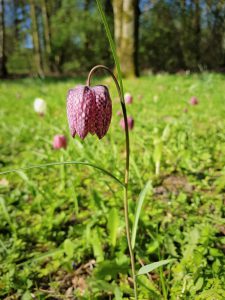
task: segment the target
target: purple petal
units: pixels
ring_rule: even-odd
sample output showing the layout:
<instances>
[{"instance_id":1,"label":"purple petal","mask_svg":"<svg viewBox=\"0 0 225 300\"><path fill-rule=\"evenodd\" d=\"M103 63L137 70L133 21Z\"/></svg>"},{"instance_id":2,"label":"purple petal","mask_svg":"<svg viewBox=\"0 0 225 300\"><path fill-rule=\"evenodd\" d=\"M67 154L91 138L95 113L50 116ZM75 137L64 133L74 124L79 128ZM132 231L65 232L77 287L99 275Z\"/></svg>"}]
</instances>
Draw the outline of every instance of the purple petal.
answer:
<instances>
[{"instance_id":1,"label":"purple petal","mask_svg":"<svg viewBox=\"0 0 225 300\"><path fill-rule=\"evenodd\" d=\"M70 130L70 132L73 138L75 137L76 133L75 124L76 106L76 90L74 89L70 89L67 96L67 114L68 122Z\"/></svg>"},{"instance_id":2,"label":"purple petal","mask_svg":"<svg viewBox=\"0 0 225 300\"><path fill-rule=\"evenodd\" d=\"M67 112L70 130L73 137L74 137L76 133L83 139L87 136L88 132L93 132L93 128L95 127L95 96L89 87L80 85L69 91L67 99Z\"/></svg>"},{"instance_id":3,"label":"purple petal","mask_svg":"<svg viewBox=\"0 0 225 300\"><path fill-rule=\"evenodd\" d=\"M99 139L103 138L107 132L108 131L111 120L112 114L112 104L108 90L107 86L100 85L91 88L95 95L96 108L95 115L95 132L97 135Z\"/></svg>"}]
</instances>

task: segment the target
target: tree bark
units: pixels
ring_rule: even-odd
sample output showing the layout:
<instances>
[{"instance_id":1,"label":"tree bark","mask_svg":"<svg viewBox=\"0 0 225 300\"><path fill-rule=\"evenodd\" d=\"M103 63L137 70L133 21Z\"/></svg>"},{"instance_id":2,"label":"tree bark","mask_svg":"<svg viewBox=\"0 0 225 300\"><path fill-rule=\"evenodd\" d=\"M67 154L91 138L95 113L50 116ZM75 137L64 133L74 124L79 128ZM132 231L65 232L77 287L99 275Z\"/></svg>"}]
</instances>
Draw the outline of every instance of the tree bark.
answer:
<instances>
[{"instance_id":1,"label":"tree bark","mask_svg":"<svg viewBox=\"0 0 225 300\"><path fill-rule=\"evenodd\" d=\"M50 31L49 20L47 11L46 0L42 0L41 5L42 14L44 31L45 47L45 53L46 71L49 72L47 71L52 70L51 59L51 36Z\"/></svg>"},{"instance_id":2,"label":"tree bark","mask_svg":"<svg viewBox=\"0 0 225 300\"><path fill-rule=\"evenodd\" d=\"M1 0L0 5L1 3L1 16L0 33L0 76L4 78L5 77L7 76L7 70L6 63L7 59L6 52L6 40L5 23L4 19L5 13L5 11L4 0Z\"/></svg>"},{"instance_id":3,"label":"tree bark","mask_svg":"<svg viewBox=\"0 0 225 300\"><path fill-rule=\"evenodd\" d=\"M137 56L138 34L138 19L139 15L138 10L138 0L113 0L114 22L114 32L117 50L117 53L119 57L122 71L123 75L127 77L132 76L137 76L138 74Z\"/></svg>"},{"instance_id":4,"label":"tree bark","mask_svg":"<svg viewBox=\"0 0 225 300\"><path fill-rule=\"evenodd\" d=\"M37 73L42 76L43 74L42 64L41 57L41 52L39 38L37 24L35 9L35 5L34 0L30 0L30 12L32 24L32 34L33 40L34 56L36 68Z\"/></svg>"},{"instance_id":5,"label":"tree bark","mask_svg":"<svg viewBox=\"0 0 225 300\"><path fill-rule=\"evenodd\" d=\"M186 46L188 45L186 45L188 33L187 22L187 13L186 8L187 10L186 0L182 0L180 1L181 13L181 23L180 38L179 38L182 55L182 67L186 68L186 50L187 52Z\"/></svg>"},{"instance_id":6,"label":"tree bark","mask_svg":"<svg viewBox=\"0 0 225 300\"><path fill-rule=\"evenodd\" d=\"M201 30L201 13L199 0L194 0L195 11L194 12L194 25L195 43L195 49L196 61L199 65L200 61L200 48Z\"/></svg>"}]
</instances>

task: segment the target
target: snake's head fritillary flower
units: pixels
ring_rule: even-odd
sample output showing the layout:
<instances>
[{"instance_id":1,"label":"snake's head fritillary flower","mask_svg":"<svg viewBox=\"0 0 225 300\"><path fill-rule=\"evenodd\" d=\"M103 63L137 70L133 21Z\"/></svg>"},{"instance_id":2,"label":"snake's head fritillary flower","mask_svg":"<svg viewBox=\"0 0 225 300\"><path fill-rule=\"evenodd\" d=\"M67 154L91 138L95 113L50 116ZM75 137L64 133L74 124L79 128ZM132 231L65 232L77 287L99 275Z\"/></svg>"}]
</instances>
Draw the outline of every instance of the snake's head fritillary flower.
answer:
<instances>
[{"instance_id":1,"label":"snake's head fritillary flower","mask_svg":"<svg viewBox=\"0 0 225 300\"><path fill-rule=\"evenodd\" d=\"M64 150L67 146L67 140L65 136L63 135L55 135L53 141L53 148L55 149L59 149L64 148Z\"/></svg>"},{"instance_id":2,"label":"snake's head fritillary flower","mask_svg":"<svg viewBox=\"0 0 225 300\"><path fill-rule=\"evenodd\" d=\"M121 116L122 115L122 111L117 111L116 115L117 113L117 116Z\"/></svg>"},{"instance_id":3,"label":"snake's head fritillary flower","mask_svg":"<svg viewBox=\"0 0 225 300\"><path fill-rule=\"evenodd\" d=\"M198 99L194 96L190 98L192 99L189 100L190 105L194 105L192 106L198 105L199 102Z\"/></svg>"},{"instance_id":4,"label":"snake's head fritillary flower","mask_svg":"<svg viewBox=\"0 0 225 300\"><path fill-rule=\"evenodd\" d=\"M131 117L127 117L128 127L129 130L132 130L134 126L134 119ZM123 117L120 121L120 125L125 131L125 124L124 119Z\"/></svg>"},{"instance_id":5,"label":"snake's head fritillary flower","mask_svg":"<svg viewBox=\"0 0 225 300\"><path fill-rule=\"evenodd\" d=\"M40 98L36 98L34 101L34 111L40 115L42 116L46 114L47 106L45 100L44 100Z\"/></svg>"},{"instance_id":6,"label":"snake's head fritillary flower","mask_svg":"<svg viewBox=\"0 0 225 300\"><path fill-rule=\"evenodd\" d=\"M70 130L72 137L75 137L76 133L83 139L87 136L88 133L95 134L101 139L107 132L111 121L112 111L112 104L107 87L101 85L93 87L79 85L73 89L68 92L67 101L67 114Z\"/></svg>"},{"instance_id":7,"label":"snake's head fritillary flower","mask_svg":"<svg viewBox=\"0 0 225 300\"><path fill-rule=\"evenodd\" d=\"M131 94L129 93L125 93L124 98L126 104L131 104L133 102L133 98Z\"/></svg>"}]
</instances>

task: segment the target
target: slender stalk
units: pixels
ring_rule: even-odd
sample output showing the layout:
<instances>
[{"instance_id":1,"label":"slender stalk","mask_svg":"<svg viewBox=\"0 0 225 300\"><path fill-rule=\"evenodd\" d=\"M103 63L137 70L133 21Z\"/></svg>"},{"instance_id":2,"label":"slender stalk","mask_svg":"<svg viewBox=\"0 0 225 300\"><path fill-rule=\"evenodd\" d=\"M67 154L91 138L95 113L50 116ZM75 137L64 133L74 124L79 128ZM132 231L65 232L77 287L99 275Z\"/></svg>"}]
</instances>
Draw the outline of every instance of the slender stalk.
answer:
<instances>
[{"instance_id":1,"label":"slender stalk","mask_svg":"<svg viewBox=\"0 0 225 300\"><path fill-rule=\"evenodd\" d=\"M103 65L98 65L94 67L93 67L89 73L87 80L87 85L90 86L91 78L94 73L99 69L103 69L107 71L112 77L115 83L120 99L121 106L122 108L125 126L125 131L126 153L126 162L125 166L124 187L124 213L125 217L126 233L129 251L130 255L131 265L132 274L134 287L134 292L135 300L137 300L138 299L137 292L136 273L135 268L135 264L134 253L131 244L131 239L129 222L128 209L128 195L129 173L129 169L130 151L129 134L127 116L126 108L124 98L124 96L117 79L111 70L107 67Z\"/></svg>"}]
</instances>

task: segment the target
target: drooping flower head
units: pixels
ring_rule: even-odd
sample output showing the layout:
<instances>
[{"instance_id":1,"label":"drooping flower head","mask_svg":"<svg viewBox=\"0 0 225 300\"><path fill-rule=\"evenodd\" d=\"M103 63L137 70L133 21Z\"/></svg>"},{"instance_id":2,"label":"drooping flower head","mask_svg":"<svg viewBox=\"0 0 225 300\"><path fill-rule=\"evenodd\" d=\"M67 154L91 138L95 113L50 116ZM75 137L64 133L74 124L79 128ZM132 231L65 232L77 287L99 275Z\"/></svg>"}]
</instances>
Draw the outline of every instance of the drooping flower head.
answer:
<instances>
[{"instance_id":1,"label":"drooping flower head","mask_svg":"<svg viewBox=\"0 0 225 300\"><path fill-rule=\"evenodd\" d=\"M198 105L199 101L198 100L194 95L193 97L191 97L189 101L190 105L194 105L192 106Z\"/></svg>"},{"instance_id":2,"label":"drooping flower head","mask_svg":"<svg viewBox=\"0 0 225 300\"><path fill-rule=\"evenodd\" d=\"M40 115L42 116L46 114L47 106L45 100L44 100L40 98L36 98L34 101L34 111Z\"/></svg>"},{"instance_id":3,"label":"drooping flower head","mask_svg":"<svg viewBox=\"0 0 225 300\"><path fill-rule=\"evenodd\" d=\"M132 130L134 126L134 119L131 117L127 117L128 127L129 130ZM120 125L125 131L125 122L123 117L120 121Z\"/></svg>"},{"instance_id":4,"label":"drooping flower head","mask_svg":"<svg viewBox=\"0 0 225 300\"><path fill-rule=\"evenodd\" d=\"M133 98L131 94L129 93L125 93L124 95L124 99L126 104L131 104L133 102Z\"/></svg>"},{"instance_id":5,"label":"drooping flower head","mask_svg":"<svg viewBox=\"0 0 225 300\"><path fill-rule=\"evenodd\" d=\"M67 146L67 140L65 136L63 135L55 135L53 141L53 148L55 149L59 149L64 148L64 150Z\"/></svg>"},{"instance_id":6,"label":"drooping flower head","mask_svg":"<svg viewBox=\"0 0 225 300\"><path fill-rule=\"evenodd\" d=\"M76 133L83 139L87 136L88 133L95 134L101 139L107 132L111 121L112 111L112 104L108 90L106 86L101 85L93 87L79 85L73 89L69 90L67 98L67 114L70 130L72 137L75 137Z\"/></svg>"}]
</instances>

